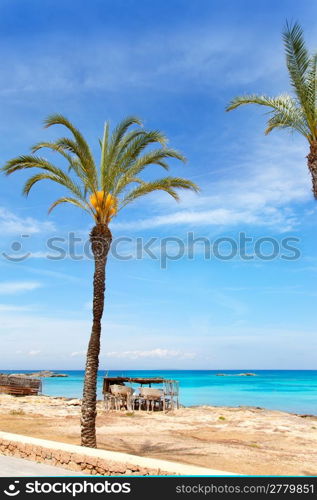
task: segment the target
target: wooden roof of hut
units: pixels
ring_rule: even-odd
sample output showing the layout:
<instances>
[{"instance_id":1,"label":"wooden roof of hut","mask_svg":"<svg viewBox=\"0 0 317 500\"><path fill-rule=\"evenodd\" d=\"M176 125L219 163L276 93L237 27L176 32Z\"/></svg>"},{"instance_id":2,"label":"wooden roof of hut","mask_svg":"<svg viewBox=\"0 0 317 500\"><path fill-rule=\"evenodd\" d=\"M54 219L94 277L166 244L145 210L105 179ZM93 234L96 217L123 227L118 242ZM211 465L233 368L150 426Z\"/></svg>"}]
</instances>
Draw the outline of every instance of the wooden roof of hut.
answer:
<instances>
[{"instance_id":1,"label":"wooden roof of hut","mask_svg":"<svg viewBox=\"0 0 317 500\"><path fill-rule=\"evenodd\" d=\"M38 393L42 391L42 384L41 380L37 378L33 378L23 375L13 374L15 375L5 374L0 374L0 393L15 395L38 395Z\"/></svg>"},{"instance_id":2,"label":"wooden roof of hut","mask_svg":"<svg viewBox=\"0 0 317 500\"><path fill-rule=\"evenodd\" d=\"M110 377L106 376L108 377L104 377L103 386L103 393L107 393L110 389L110 385L116 384L117 385L123 385L126 383L135 383L141 385L139 386L148 385L151 387L152 384L162 384L166 385L177 386L178 382L174 380L171 380L160 377L124 377L120 376L114 377Z\"/></svg>"}]
</instances>

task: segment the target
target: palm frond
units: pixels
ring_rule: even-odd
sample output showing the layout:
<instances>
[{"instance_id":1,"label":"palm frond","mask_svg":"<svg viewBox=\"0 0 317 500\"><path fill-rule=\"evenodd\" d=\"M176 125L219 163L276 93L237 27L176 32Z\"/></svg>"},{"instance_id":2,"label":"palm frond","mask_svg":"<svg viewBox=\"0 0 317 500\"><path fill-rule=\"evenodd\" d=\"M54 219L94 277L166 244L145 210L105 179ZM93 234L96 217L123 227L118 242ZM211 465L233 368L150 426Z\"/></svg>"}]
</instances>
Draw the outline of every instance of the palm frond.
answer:
<instances>
[{"instance_id":1,"label":"palm frond","mask_svg":"<svg viewBox=\"0 0 317 500\"><path fill-rule=\"evenodd\" d=\"M85 204L78 200L74 198L68 197L63 197L56 200L49 208L47 213L51 213L54 208L59 205L65 203L69 203L82 209L89 213L90 215L94 215L88 204Z\"/></svg>"},{"instance_id":2,"label":"palm frond","mask_svg":"<svg viewBox=\"0 0 317 500\"><path fill-rule=\"evenodd\" d=\"M136 139L141 137L142 136L146 136L149 132L143 129L136 129L126 133L122 138L117 147L117 158L121 158L130 144ZM159 142L163 145L167 144L166 143L166 137L162 133L155 131L157 142Z\"/></svg>"},{"instance_id":3,"label":"palm frond","mask_svg":"<svg viewBox=\"0 0 317 500\"><path fill-rule=\"evenodd\" d=\"M113 187L113 192L116 197L131 183L133 178L141 173L147 166L152 165L157 165L162 166L165 170L169 170L169 165L164 160L167 158L174 158L184 162L187 160L180 152L172 149L162 148L157 150L153 150L137 159L127 170L119 175L116 183Z\"/></svg>"},{"instance_id":4,"label":"palm frond","mask_svg":"<svg viewBox=\"0 0 317 500\"><path fill-rule=\"evenodd\" d=\"M61 146L54 142L40 142L31 147L31 151L33 154L37 152L41 149L47 148L48 149L52 150L53 152L57 152L60 154L70 163L73 161L73 157L64 150Z\"/></svg>"},{"instance_id":5,"label":"palm frond","mask_svg":"<svg viewBox=\"0 0 317 500\"><path fill-rule=\"evenodd\" d=\"M190 181L179 177L165 177L148 183L139 176L148 165L158 165L168 171L169 167L168 159L176 159L184 162L185 158L181 153L171 148L166 147L167 140L164 134L156 130L150 131L137 129L129 130L132 125L141 125L140 120L134 117L129 117L121 122L110 136L110 125L106 123L100 144L101 148L101 159L98 173L88 145L80 132L63 115L53 115L46 120L46 126L57 124L63 125L71 131L73 137L62 137L52 142L45 141L37 143L32 149L33 154L19 156L8 161L2 169L7 175L20 170L34 168L40 171L28 179L24 185L23 194L28 195L33 187L40 181L48 180L65 188L70 194L57 199L51 206L49 212L60 204L69 203L82 209L91 214L97 224L108 224L117 213L117 207L122 208L133 201L145 195L158 190L165 191L176 200L180 199L177 190L182 189L198 191L197 185ZM44 148L59 154L67 163L66 168L60 168L43 157L34 154ZM143 150L159 143L161 147L145 151Z\"/></svg>"},{"instance_id":6,"label":"palm frond","mask_svg":"<svg viewBox=\"0 0 317 500\"><path fill-rule=\"evenodd\" d=\"M286 27L283 33L283 37L285 49L287 67L289 72L291 83L299 101L305 112L306 118L310 128L314 128L314 118L315 110L311 108L307 83L307 71L309 70L310 62L310 58L306 47L302 27L297 23L290 25L286 22Z\"/></svg>"},{"instance_id":7,"label":"palm frond","mask_svg":"<svg viewBox=\"0 0 317 500\"><path fill-rule=\"evenodd\" d=\"M140 134L130 141L127 147L125 147L123 152L119 151L113 156L109 155L108 160L107 174L104 178L103 188L107 191L112 190L118 177L124 173L133 162L137 160L143 150L149 146L164 140L164 135L157 131L152 131L148 132L144 131L144 133Z\"/></svg>"},{"instance_id":8,"label":"palm frond","mask_svg":"<svg viewBox=\"0 0 317 500\"><path fill-rule=\"evenodd\" d=\"M46 148L58 153L66 159L68 163L68 171L73 170L79 178L82 181L87 185L87 178L85 170L82 166L81 162L78 156L75 152L76 148L76 144L71 141L74 147L69 147L64 144L62 139L61 142L42 142L38 143L31 148L33 154L41 149ZM67 151L73 152L73 155L68 153ZM64 138L66 142L69 138Z\"/></svg>"},{"instance_id":9,"label":"palm frond","mask_svg":"<svg viewBox=\"0 0 317 500\"><path fill-rule=\"evenodd\" d=\"M114 171L116 168L117 161L121 151L120 145L125 136L128 132L128 129L133 125L137 125L142 126L142 122L138 117L130 116L120 122L111 135L110 139L108 141L108 151L106 164L104 164L102 175L102 183L103 189L109 191L111 188L111 181L114 179L115 175Z\"/></svg>"},{"instance_id":10,"label":"palm frond","mask_svg":"<svg viewBox=\"0 0 317 500\"><path fill-rule=\"evenodd\" d=\"M141 121L138 117L130 116L120 122L113 132L112 132L108 147L109 150L108 155L108 167L111 168L114 158L117 154L120 142L128 130L131 126L136 125L143 126Z\"/></svg>"},{"instance_id":11,"label":"palm frond","mask_svg":"<svg viewBox=\"0 0 317 500\"><path fill-rule=\"evenodd\" d=\"M292 128L296 130L307 138L309 138L311 131L301 107L297 105L296 100L287 94L284 94L276 97L272 97L257 95L252 95L240 96L233 99L226 110L229 111L245 104L256 104L270 108L270 112L272 115L268 122L265 132L267 134L275 128Z\"/></svg>"},{"instance_id":12,"label":"palm frond","mask_svg":"<svg viewBox=\"0 0 317 500\"><path fill-rule=\"evenodd\" d=\"M305 42L302 28L297 22L292 25L287 23L283 33L283 37L286 56L287 65L291 80L291 82L300 101L303 106L306 104L307 92L305 81L306 72L310 63L309 55L305 45Z\"/></svg>"},{"instance_id":13,"label":"palm frond","mask_svg":"<svg viewBox=\"0 0 317 500\"><path fill-rule=\"evenodd\" d=\"M230 111L242 105L251 104L255 104L264 106L269 107L277 111L281 111L287 108L295 106L295 100L287 94L283 94L279 96L275 97L270 97L265 95L249 94L251 95L238 96L233 99L229 104L226 109L226 111Z\"/></svg>"},{"instance_id":14,"label":"palm frond","mask_svg":"<svg viewBox=\"0 0 317 500\"><path fill-rule=\"evenodd\" d=\"M61 168L57 167L49 162L44 158L33 155L23 155L7 162L5 166L1 169L8 175L19 170L33 168L38 168L45 171L54 176L54 180L60 184L66 187L80 198L84 198L84 195L79 185L76 184ZM27 193L24 190L24 194L28 194L29 190Z\"/></svg>"},{"instance_id":15,"label":"palm frond","mask_svg":"<svg viewBox=\"0 0 317 500\"><path fill-rule=\"evenodd\" d=\"M60 114L55 114L48 117L44 122L46 128L47 128L53 125L62 125L66 127L73 134L77 147L76 146L77 155L80 159L82 166L85 170L88 178L89 178L95 189L97 189L98 183L96 165L95 167L94 159L88 144L80 132L67 118Z\"/></svg>"},{"instance_id":16,"label":"palm frond","mask_svg":"<svg viewBox=\"0 0 317 500\"><path fill-rule=\"evenodd\" d=\"M313 54L310 60L310 64L308 69L306 78L307 94L308 104L311 111L311 115L312 123L310 128L315 141L317 138L317 111L316 107L317 103L317 54Z\"/></svg>"},{"instance_id":17,"label":"palm frond","mask_svg":"<svg viewBox=\"0 0 317 500\"><path fill-rule=\"evenodd\" d=\"M287 23L283 35L287 66L292 86L295 93L295 99L287 94L275 97L270 97L258 95L250 95L235 97L229 104L225 110L229 111L245 104L256 104L269 107L273 112L266 129L266 134L275 128L290 128L295 130L302 134L310 141L317 140L317 111L316 107L317 97L317 84L316 77L317 55L310 56L306 47L302 27L297 23L291 25Z\"/></svg>"},{"instance_id":18,"label":"palm frond","mask_svg":"<svg viewBox=\"0 0 317 500\"><path fill-rule=\"evenodd\" d=\"M120 156L120 161L123 169L126 169L133 161L137 159L142 151L149 146L159 143L161 145L165 146L166 142L166 137L161 132L157 131L147 131L141 134L132 141L130 141L129 145L122 156Z\"/></svg>"},{"instance_id":19,"label":"palm frond","mask_svg":"<svg viewBox=\"0 0 317 500\"><path fill-rule=\"evenodd\" d=\"M134 116L129 116L122 120L114 130L112 134L110 144L110 148L115 148L120 142L123 137L126 133L129 128L133 125L137 125L142 126L142 122L138 117Z\"/></svg>"},{"instance_id":20,"label":"palm frond","mask_svg":"<svg viewBox=\"0 0 317 500\"><path fill-rule=\"evenodd\" d=\"M166 177L152 182L146 182L139 186L134 189L124 197L121 203L120 209L124 207L128 204L134 201L138 198L159 190L167 192L170 195L177 201L179 200L179 196L175 189L183 189L190 190L195 192L199 192L199 188L196 184L189 180L181 178L171 177Z\"/></svg>"},{"instance_id":21,"label":"palm frond","mask_svg":"<svg viewBox=\"0 0 317 500\"><path fill-rule=\"evenodd\" d=\"M101 149L100 176L100 183L103 189L107 189L106 181L109 176L109 172L111 169L111 162L115 166L121 163L121 159L131 142L135 139L146 134L145 130L134 130L125 133L118 144L116 148L116 154L114 154L109 158L108 154L109 152L109 121L105 126L104 134L103 139L100 143Z\"/></svg>"},{"instance_id":22,"label":"palm frond","mask_svg":"<svg viewBox=\"0 0 317 500\"><path fill-rule=\"evenodd\" d=\"M64 187L73 193L77 197L83 201L86 200L85 199L81 190L80 187L73 183L73 181L69 178L62 177L52 173L38 173L29 178L26 182L23 189L23 194L27 197L31 189L38 182L42 180L50 180Z\"/></svg>"},{"instance_id":23,"label":"palm frond","mask_svg":"<svg viewBox=\"0 0 317 500\"><path fill-rule=\"evenodd\" d=\"M100 172L100 184L102 184L102 179L106 176L107 162L108 151L109 143L109 130L110 126L109 122L106 122L104 128L103 138L100 142L101 147L101 151Z\"/></svg>"},{"instance_id":24,"label":"palm frond","mask_svg":"<svg viewBox=\"0 0 317 500\"><path fill-rule=\"evenodd\" d=\"M288 128L296 130L304 136L309 140L310 138L310 131L307 126L305 119L300 109L296 109L291 112L286 111L282 112L275 112L272 116L267 123L267 127L265 130L266 135L270 133L273 129L278 128Z\"/></svg>"},{"instance_id":25,"label":"palm frond","mask_svg":"<svg viewBox=\"0 0 317 500\"><path fill-rule=\"evenodd\" d=\"M77 158L72 161L71 167L81 179L84 183L86 187L90 189L90 191L95 192L98 188L98 183L96 177L96 173L93 169L87 168L87 162L84 153L75 141L67 137L63 137L56 140L56 145L63 150L72 153Z\"/></svg>"}]
</instances>

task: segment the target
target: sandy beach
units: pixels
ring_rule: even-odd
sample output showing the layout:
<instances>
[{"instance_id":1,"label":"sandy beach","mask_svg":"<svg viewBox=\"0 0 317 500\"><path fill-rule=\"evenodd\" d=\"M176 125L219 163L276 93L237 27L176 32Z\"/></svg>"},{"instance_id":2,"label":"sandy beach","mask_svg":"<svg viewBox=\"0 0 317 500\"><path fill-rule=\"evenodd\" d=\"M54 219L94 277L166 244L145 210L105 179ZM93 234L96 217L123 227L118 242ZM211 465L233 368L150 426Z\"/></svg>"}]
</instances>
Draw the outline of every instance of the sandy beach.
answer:
<instances>
[{"instance_id":1,"label":"sandy beach","mask_svg":"<svg viewBox=\"0 0 317 500\"><path fill-rule=\"evenodd\" d=\"M183 408L172 413L118 412L106 413L103 408L103 402L99 402L97 424L98 446L105 449L125 452L137 455L168 460L244 474L277 475L317 475L317 416L303 416L257 408L245 407L234 408L206 406ZM25 435L75 444L79 444L80 421L80 400L42 396L17 397L0 394L0 430Z\"/></svg>"}]
</instances>

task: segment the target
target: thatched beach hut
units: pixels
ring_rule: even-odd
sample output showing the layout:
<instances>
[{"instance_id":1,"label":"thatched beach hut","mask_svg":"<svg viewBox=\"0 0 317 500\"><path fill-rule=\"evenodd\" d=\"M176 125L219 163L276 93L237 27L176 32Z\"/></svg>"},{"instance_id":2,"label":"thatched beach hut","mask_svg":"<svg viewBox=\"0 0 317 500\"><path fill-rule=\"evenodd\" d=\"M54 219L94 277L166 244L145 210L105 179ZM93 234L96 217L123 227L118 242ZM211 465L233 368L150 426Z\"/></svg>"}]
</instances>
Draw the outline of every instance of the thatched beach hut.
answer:
<instances>
[{"instance_id":1,"label":"thatched beach hut","mask_svg":"<svg viewBox=\"0 0 317 500\"><path fill-rule=\"evenodd\" d=\"M31 378L27 376L23 375L13 374L15 375L5 374L0 374L0 393L19 396L30 395L38 395L38 393L42 391L42 381L38 378Z\"/></svg>"}]
</instances>

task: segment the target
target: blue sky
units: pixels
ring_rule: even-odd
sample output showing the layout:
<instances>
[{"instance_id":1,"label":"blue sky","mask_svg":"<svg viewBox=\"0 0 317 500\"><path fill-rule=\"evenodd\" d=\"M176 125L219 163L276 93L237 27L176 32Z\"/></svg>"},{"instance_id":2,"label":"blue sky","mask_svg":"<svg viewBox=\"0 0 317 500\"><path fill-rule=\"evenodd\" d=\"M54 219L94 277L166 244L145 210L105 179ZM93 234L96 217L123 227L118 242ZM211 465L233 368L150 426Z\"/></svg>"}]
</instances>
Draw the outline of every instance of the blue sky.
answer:
<instances>
[{"instance_id":1,"label":"blue sky","mask_svg":"<svg viewBox=\"0 0 317 500\"><path fill-rule=\"evenodd\" d=\"M249 107L225 114L224 107L234 95L252 92L277 94L289 89L281 38L285 19L302 23L310 49L317 49L316 24L317 4L312 1L206 1L151 2L144 0L40 1L2 0L0 7L0 42L1 164L13 156L27 152L32 144L58 136L62 130L43 130L42 121L50 112L64 113L83 131L97 156L104 120L114 123L131 113L142 117L147 128L164 130L173 145L189 158L185 166L172 165L172 174L187 176L202 186L200 195L184 194L179 205L162 194L150 196L119 215L112 225L114 237L131 237L131 242L120 243L120 253L130 260L109 259L101 358L101 369L155 368L204 369L315 369L316 365L316 205L312 198L306 163L307 145L299 136L278 132L264 138L265 117L263 110ZM48 259L47 240L54 236L66 238L70 231L80 238L78 252L86 240L92 221L75 208L61 207L47 217L47 206L63 192L45 183L36 187L27 200L20 195L25 173L0 180L0 227L1 233L0 324L2 369L82 369L90 330L93 262L89 259ZM253 239L272 237L282 246L283 238L296 237L300 256L297 260L273 259L205 259L201 244L194 245L194 259L168 260L165 270L160 262L162 238L180 237L188 253L187 236L190 231L213 242L222 237L237 239L241 231ZM159 259L136 259L135 242L136 238L158 238L152 248ZM2 252L16 256L30 251L31 257L20 262L9 261ZM170 242L167 253L177 252L176 243ZM14 241L22 246L21 251L14 250ZM269 244L262 251L271 252ZM252 254L252 242L247 251Z\"/></svg>"}]
</instances>

